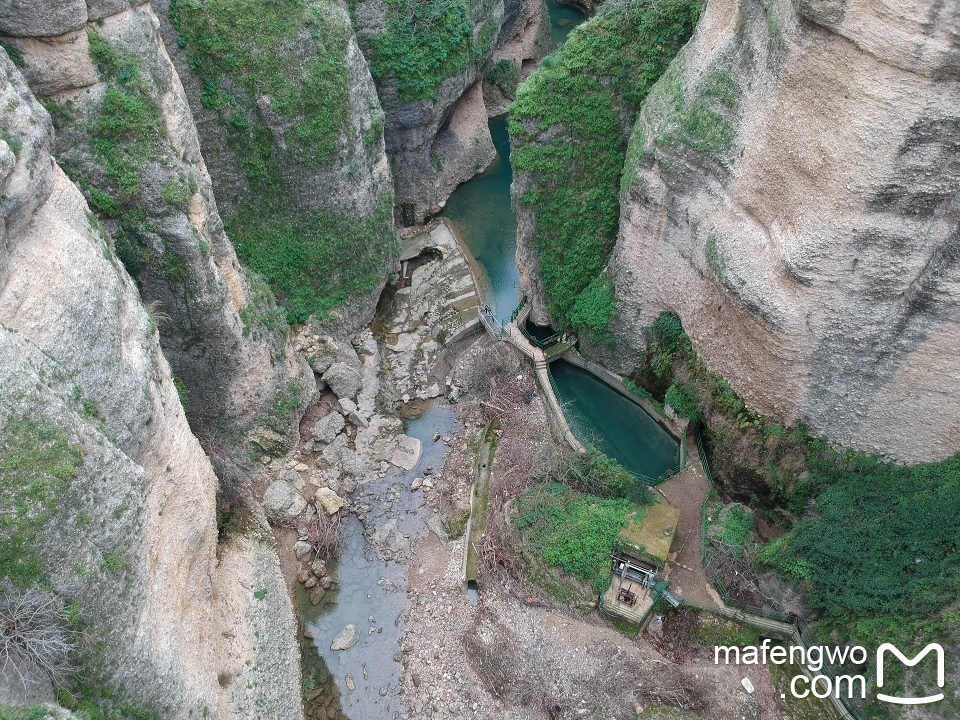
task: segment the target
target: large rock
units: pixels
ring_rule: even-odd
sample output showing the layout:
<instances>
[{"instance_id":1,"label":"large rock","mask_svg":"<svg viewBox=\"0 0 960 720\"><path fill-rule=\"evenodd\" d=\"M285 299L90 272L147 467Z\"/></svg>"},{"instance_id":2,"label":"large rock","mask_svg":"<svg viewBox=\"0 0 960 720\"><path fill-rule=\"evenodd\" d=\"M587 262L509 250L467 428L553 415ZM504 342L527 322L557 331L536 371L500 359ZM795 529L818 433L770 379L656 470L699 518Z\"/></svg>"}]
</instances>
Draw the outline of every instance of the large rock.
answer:
<instances>
[{"instance_id":1,"label":"large rock","mask_svg":"<svg viewBox=\"0 0 960 720\"><path fill-rule=\"evenodd\" d=\"M337 412L332 412L318 421L313 428L312 437L318 442L326 444L333 442L337 435L344 429L346 422L343 416Z\"/></svg>"},{"instance_id":2,"label":"large rock","mask_svg":"<svg viewBox=\"0 0 960 720\"><path fill-rule=\"evenodd\" d=\"M300 515L307 507L306 501L293 485L283 480L278 480L270 485L264 495L263 502L265 510L272 519L280 521L290 520Z\"/></svg>"},{"instance_id":3,"label":"large rock","mask_svg":"<svg viewBox=\"0 0 960 720\"><path fill-rule=\"evenodd\" d=\"M390 462L394 465L411 472L419 462L422 452L422 444L419 439L405 435L400 435L397 439L397 444L390 458Z\"/></svg>"},{"instance_id":4,"label":"large rock","mask_svg":"<svg viewBox=\"0 0 960 720\"><path fill-rule=\"evenodd\" d=\"M331 365L323 375L322 379L339 398L354 399L361 389L362 381L361 375L358 370L343 362L339 362Z\"/></svg>"},{"instance_id":5,"label":"large rock","mask_svg":"<svg viewBox=\"0 0 960 720\"><path fill-rule=\"evenodd\" d=\"M699 354L755 409L783 423L803 422L815 433L845 446L907 462L941 460L960 451L960 394L954 391L960 372L960 257L957 231L960 202L960 56L957 52L956 6L916 0L839 3L778 0L765 6L711 0L694 36L648 98L634 130L623 186L620 234L609 267L615 283L617 353L608 359L623 371L632 370L644 349L643 329L665 309L678 313ZM686 130L694 115L710 118L711 130L699 140Z\"/></svg>"},{"instance_id":6,"label":"large rock","mask_svg":"<svg viewBox=\"0 0 960 720\"><path fill-rule=\"evenodd\" d=\"M320 488L316 493L316 497L317 501L328 515L333 515L346 505L346 501L329 488Z\"/></svg>"},{"instance_id":7,"label":"large rock","mask_svg":"<svg viewBox=\"0 0 960 720\"><path fill-rule=\"evenodd\" d=\"M331 650L336 651L340 651L348 649L354 646L360 639L361 635L358 627L350 623L335 637L331 645Z\"/></svg>"},{"instance_id":8,"label":"large rock","mask_svg":"<svg viewBox=\"0 0 960 720\"><path fill-rule=\"evenodd\" d=\"M84 27L87 21L87 8L84 0L7 0L0 4L0 34L15 36L42 37L55 37Z\"/></svg>"}]
</instances>

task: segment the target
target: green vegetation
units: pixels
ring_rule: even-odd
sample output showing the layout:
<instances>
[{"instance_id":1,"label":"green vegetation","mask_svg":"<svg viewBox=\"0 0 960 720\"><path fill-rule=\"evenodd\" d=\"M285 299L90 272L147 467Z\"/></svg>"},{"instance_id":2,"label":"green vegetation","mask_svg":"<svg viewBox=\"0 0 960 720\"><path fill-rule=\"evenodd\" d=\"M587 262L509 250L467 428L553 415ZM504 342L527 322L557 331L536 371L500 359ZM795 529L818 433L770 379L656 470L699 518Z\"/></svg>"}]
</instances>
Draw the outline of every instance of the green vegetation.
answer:
<instances>
[{"instance_id":1,"label":"green vegetation","mask_svg":"<svg viewBox=\"0 0 960 720\"><path fill-rule=\"evenodd\" d=\"M173 381L180 403L183 408L185 413L189 411L189 391L184 382L179 378L175 376L172 376Z\"/></svg>"},{"instance_id":2,"label":"green vegetation","mask_svg":"<svg viewBox=\"0 0 960 720\"><path fill-rule=\"evenodd\" d=\"M185 211L189 208L190 203L193 196L197 190L197 185L195 179L191 176L171 181L165 185L162 193L166 202L173 206Z\"/></svg>"},{"instance_id":3,"label":"green vegetation","mask_svg":"<svg viewBox=\"0 0 960 720\"><path fill-rule=\"evenodd\" d=\"M202 82L201 102L219 115L251 181L278 190L281 183L275 138L262 121L255 103L264 96L275 114L293 124L287 140L297 160L309 165L324 165L336 157L339 133L345 125L349 103L349 76L345 56L350 31L345 25L324 16L321 6L292 0L172 0L170 17L178 33L179 45L185 49L192 71ZM225 86L244 92L248 97L241 98L226 91ZM309 56L300 61L304 48L309 48Z\"/></svg>"},{"instance_id":4,"label":"green vegetation","mask_svg":"<svg viewBox=\"0 0 960 720\"><path fill-rule=\"evenodd\" d=\"M648 486L625 470L616 460L592 448L587 452L576 456L571 465L568 474L568 482L575 488L591 495L606 498L627 498L633 502L645 505L652 504L656 500Z\"/></svg>"},{"instance_id":5,"label":"green vegetation","mask_svg":"<svg viewBox=\"0 0 960 720\"><path fill-rule=\"evenodd\" d=\"M265 334L286 334L287 326L284 312L277 306L275 297L271 288L265 278L254 270L248 270L251 293L250 303L238 313L244 326L244 334L258 340Z\"/></svg>"},{"instance_id":6,"label":"green vegetation","mask_svg":"<svg viewBox=\"0 0 960 720\"><path fill-rule=\"evenodd\" d=\"M486 74L486 80L496 86L505 97L511 99L515 99L520 79L520 67L516 62L506 59L502 59Z\"/></svg>"},{"instance_id":7,"label":"green vegetation","mask_svg":"<svg viewBox=\"0 0 960 720\"><path fill-rule=\"evenodd\" d=\"M7 578L17 587L24 588L34 585L44 577L45 566L36 543L46 525L55 518L62 502L67 499L69 484L83 460L83 451L70 441L65 433L49 421L24 411L10 410L3 420L5 426L0 434L0 579Z\"/></svg>"},{"instance_id":8,"label":"green vegetation","mask_svg":"<svg viewBox=\"0 0 960 720\"><path fill-rule=\"evenodd\" d=\"M4 40L0 45L6 53L15 66L21 68L25 67L25 60L21 51L12 44Z\"/></svg>"},{"instance_id":9,"label":"green vegetation","mask_svg":"<svg viewBox=\"0 0 960 720\"><path fill-rule=\"evenodd\" d=\"M515 524L525 539L546 562L588 584L597 592L604 590L610 580L610 555L615 546L617 535L626 523L625 517L631 509L637 509L638 517L642 517L643 509L633 505L628 500L611 498L603 499L577 492L564 485L556 483L535 487L517 499L518 512Z\"/></svg>"},{"instance_id":10,"label":"green vegetation","mask_svg":"<svg viewBox=\"0 0 960 720\"><path fill-rule=\"evenodd\" d=\"M22 149L23 144L21 139L4 131L0 136L7 144L14 153L18 157Z\"/></svg>"},{"instance_id":11,"label":"green vegetation","mask_svg":"<svg viewBox=\"0 0 960 720\"><path fill-rule=\"evenodd\" d=\"M702 612L697 614L697 621L690 636L692 640L705 647L711 648L717 646L751 646L758 645L760 640L758 631L749 626Z\"/></svg>"},{"instance_id":12,"label":"green vegetation","mask_svg":"<svg viewBox=\"0 0 960 720\"><path fill-rule=\"evenodd\" d=\"M333 211L304 212L290 201L295 194L285 169L291 161L318 168L335 160L349 115L349 71L345 58L351 28L335 14L324 13L320 6L293 0L173 0L170 14L192 69L203 85L202 103L218 114L251 188L237 212L223 220L243 263L269 285L270 292L254 286L254 301L241 313L246 333L258 336L284 329L285 323L271 310L272 296L283 305L287 321L299 324L315 313L321 319L332 309L375 288L399 250L392 227L392 198L386 196L370 217L352 218ZM285 135L286 151L263 119L263 102L270 104L270 111L292 125ZM163 196L174 206L188 200L182 187ZM371 148L382 132L382 124L374 130ZM306 46L309 57L300 60Z\"/></svg>"},{"instance_id":13,"label":"green vegetation","mask_svg":"<svg viewBox=\"0 0 960 720\"><path fill-rule=\"evenodd\" d=\"M604 11L577 29L560 50L546 59L540 69L520 87L511 115L510 127L515 169L532 173L534 183L517 201L536 212L537 229L534 240L540 254L542 274L552 315L562 327L585 329L600 339L615 308L609 280L599 279L615 241L619 217L618 191L626 153L626 142L621 131L622 113L632 122L647 94L693 31L701 11L702 3L692 0L651 0Z\"/></svg>"},{"instance_id":14,"label":"green vegetation","mask_svg":"<svg viewBox=\"0 0 960 720\"><path fill-rule=\"evenodd\" d=\"M817 616L822 637L840 637L870 647L882 642L907 643L932 640L960 644L960 607L956 599L960 581L960 455L940 463L905 467L853 452L837 453L826 442L812 439L803 427L785 428L752 411L725 381L713 374L697 356L676 315L664 313L647 329L647 355L635 378L655 395L679 386L687 388L701 419L712 469L728 494L741 498L772 523L787 527L790 532L759 550L760 561L798 584ZM718 536L736 552L750 543L753 523L750 513L734 506Z\"/></svg>"},{"instance_id":15,"label":"green vegetation","mask_svg":"<svg viewBox=\"0 0 960 720\"><path fill-rule=\"evenodd\" d=\"M662 94L665 101L658 105L658 118L663 130L656 140L659 145L668 146L684 145L711 158L720 165L734 138L734 131L727 117L738 108L740 92L733 78L731 64L724 64L716 69L691 91L691 96L687 96L682 85L682 68L678 65L664 80Z\"/></svg>"},{"instance_id":16,"label":"green vegetation","mask_svg":"<svg viewBox=\"0 0 960 720\"><path fill-rule=\"evenodd\" d=\"M587 333L590 339L595 342L608 341L609 337L608 327L616 309L616 304L613 285L606 273L601 273L587 286L576 300L568 315L569 320L572 326Z\"/></svg>"},{"instance_id":17,"label":"green vegetation","mask_svg":"<svg viewBox=\"0 0 960 720\"><path fill-rule=\"evenodd\" d=\"M803 584L807 600L823 621L857 638L874 642L895 642L918 637L960 639L960 615L955 606L960 575L960 455L942 463L902 467L855 453L837 454L819 442L813 442L809 456L811 482L816 489L817 514L802 519L791 532L763 549L762 558L783 574Z\"/></svg>"},{"instance_id":18,"label":"green vegetation","mask_svg":"<svg viewBox=\"0 0 960 720\"><path fill-rule=\"evenodd\" d=\"M372 51L371 72L377 79L396 78L399 96L406 101L435 99L437 88L444 79L461 72L472 62L480 59L490 50L496 28L489 22L478 38L474 39L476 26L465 0L387 0L387 32L369 39Z\"/></svg>"},{"instance_id":19,"label":"green vegetation","mask_svg":"<svg viewBox=\"0 0 960 720\"><path fill-rule=\"evenodd\" d=\"M70 710L81 720L160 720L161 715L153 709L132 705L122 700L120 691L105 682L99 682L91 678L78 681L69 691L59 688L56 694L57 703Z\"/></svg>"},{"instance_id":20,"label":"green vegetation","mask_svg":"<svg viewBox=\"0 0 960 720\"><path fill-rule=\"evenodd\" d=\"M291 323L302 323L313 313L322 318L333 308L343 304L353 297L374 290L382 277L383 269L398 252L397 240L392 228L392 206L386 197L373 215L358 222L350 220L337 213L325 211L278 217L271 217L254 208L245 209L225 222L239 255L250 268L266 278Z\"/></svg>"}]
</instances>

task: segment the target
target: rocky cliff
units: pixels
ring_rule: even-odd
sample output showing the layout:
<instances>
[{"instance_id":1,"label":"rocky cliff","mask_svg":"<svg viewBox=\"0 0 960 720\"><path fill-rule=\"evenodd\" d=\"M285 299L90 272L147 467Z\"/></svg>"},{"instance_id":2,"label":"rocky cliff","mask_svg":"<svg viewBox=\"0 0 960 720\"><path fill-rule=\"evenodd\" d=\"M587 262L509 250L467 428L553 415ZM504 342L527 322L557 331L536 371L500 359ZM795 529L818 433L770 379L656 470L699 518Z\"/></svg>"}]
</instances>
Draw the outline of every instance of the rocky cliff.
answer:
<instances>
[{"instance_id":1,"label":"rocky cliff","mask_svg":"<svg viewBox=\"0 0 960 720\"><path fill-rule=\"evenodd\" d=\"M54 144L52 122L5 53L0 53L2 216L0 247L0 546L1 595L32 587L52 598L76 633L76 672L66 679L74 701L89 712L98 707L143 717L251 717L237 707L265 707L257 716L298 717L301 713L293 618L276 559L251 530L248 544L223 549L218 560L215 515L217 479L196 438L191 433L152 318L144 308L136 286L115 253L115 246L77 188L50 155ZM0 683L0 702L52 699L50 682L21 656ZM37 33L30 20L53 21L58 13L30 12L19 27L6 15L4 29ZM260 635L269 609L271 626L289 652L270 646ZM269 606L259 603L260 589L270 593ZM87 9L71 6L73 22ZM268 676L253 683L255 670ZM21 669L30 682L19 684ZM218 562L232 569L221 573Z\"/></svg>"},{"instance_id":2,"label":"rocky cliff","mask_svg":"<svg viewBox=\"0 0 960 720\"><path fill-rule=\"evenodd\" d=\"M364 0L351 5L361 45L369 60L386 116L386 147L394 177L397 223L404 225L419 224L428 213L438 212L456 186L486 168L497 155L487 125L487 112L482 89L484 76L495 53L509 45L512 49L496 57L521 63L525 60L538 60L547 49L535 41L542 36L544 12L542 0L467 0L419 2L408 0L396 3L383 0Z\"/></svg>"},{"instance_id":3,"label":"rocky cliff","mask_svg":"<svg viewBox=\"0 0 960 720\"><path fill-rule=\"evenodd\" d=\"M257 277L248 280L224 231L185 95L159 36L158 23L148 4L121 2L67 3L54 13L51 2L14 11L0 20L0 30L32 89L53 116L56 132L53 150L60 164L81 189L104 227L116 240L117 252L157 319L163 350L174 370L193 424L220 438L261 421L282 425L272 414L277 401L294 383L306 389L313 382L286 342L286 329L267 288Z\"/></svg>"},{"instance_id":4,"label":"rocky cliff","mask_svg":"<svg viewBox=\"0 0 960 720\"><path fill-rule=\"evenodd\" d=\"M346 6L337 0L259 2L230 1L197 3L174 0L153 0L165 40L183 83L228 233L245 265L265 278L292 323L319 318L326 333L349 334L369 323L388 273L395 269L398 247L392 224L392 179L384 148L384 117L369 70L353 32Z\"/></svg>"},{"instance_id":5,"label":"rocky cliff","mask_svg":"<svg viewBox=\"0 0 960 720\"><path fill-rule=\"evenodd\" d=\"M771 2L711 0L696 34L649 97L633 131L622 190L620 231L610 265L618 311L613 326L619 349L612 361L629 371L644 347L642 330L664 309L678 313L702 358L757 410L783 422L801 422L839 444L909 462L942 459L960 450L960 399L954 390L960 362L956 349L960 328L958 213L960 126L960 11L953 2Z\"/></svg>"}]
</instances>

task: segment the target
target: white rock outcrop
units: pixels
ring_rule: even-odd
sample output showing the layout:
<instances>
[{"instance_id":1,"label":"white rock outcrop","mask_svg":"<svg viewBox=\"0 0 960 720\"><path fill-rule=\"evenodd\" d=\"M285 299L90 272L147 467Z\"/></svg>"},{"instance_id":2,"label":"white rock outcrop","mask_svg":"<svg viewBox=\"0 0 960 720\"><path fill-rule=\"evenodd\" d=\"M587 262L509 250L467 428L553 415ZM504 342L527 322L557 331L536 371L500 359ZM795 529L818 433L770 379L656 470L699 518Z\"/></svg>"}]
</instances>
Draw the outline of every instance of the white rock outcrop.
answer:
<instances>
[{"instance_id":1,"label":"white rock outcrop","mask_svg":"<svg viewBox=\"0 0 960 720\"><path fill-rule=\"evenodd\" d=\"M924 0L772 3L711 0L694 36L648 98L634 131L626 166L619 238L608 268L615 282L618 311L614 329L620 351L608 361L626 372L634 368L644 344L642 331L663 311L676 311L703 359L757 410L784 423L802 422L837 444L908 462L940 460L960 451L960 352L960 162L960 60L955 45L960 27L955 5ZM689 119L696 113L706 119L694 137Z\"/></svg>"}]
</instances>

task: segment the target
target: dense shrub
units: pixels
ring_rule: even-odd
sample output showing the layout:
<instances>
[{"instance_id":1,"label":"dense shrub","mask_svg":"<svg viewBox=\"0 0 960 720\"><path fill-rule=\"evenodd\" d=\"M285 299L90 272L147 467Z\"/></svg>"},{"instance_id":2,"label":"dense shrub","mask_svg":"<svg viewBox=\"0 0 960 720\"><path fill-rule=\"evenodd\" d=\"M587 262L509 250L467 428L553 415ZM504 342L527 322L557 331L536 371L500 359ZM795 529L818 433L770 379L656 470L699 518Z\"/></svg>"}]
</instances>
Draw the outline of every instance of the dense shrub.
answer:
<instances>
[{"instance_id":1,"label":"dense shrub","mask_svg":"<svg viewBox=\"0 0 960 720\"><path fill-rule=\"evenodd\" d=\"M511 99L515 98L520 79L520 66L514 61L507 59L502 59L487 74L486 79L498 88L504 96Z\"/></svg>"},{"instance_id":2,"label":"dense shrub","mask_svg":"<svg viewBox=\"0 0 960 720\"><path fill-rule=\"evenodd\" d=\"M382 269L398 251L396 238L391 225L392 208L388 198L372 216L360 221L352 221L337 213L326 211L280 216L264 215L258 207L248 207L226 221L227 230L233 239L239 256L248 266L267 280L291 323L302 323L313 313L323 318L332 308L342 305L355 296L371 292L382 278Z\"/></svg>"},{"instance_id":3,"label":"dense shrub","mask_svg":"<svg viewBox=\"0 0 960 720\"><path fill-rule=\"evenodd\" d=\"M482 57L491 47L495 28L489 23L478 39L474 39L476 25L465 0L386 0L388 21L386 33L372 37L370 41L372 52L371 72L377 79L396 78L400 98L407 101L435 99L437 88L444 79L461 72L473 61Z\"/></svg>"},{"instance_id":4,"label":"dense shrub","mask_svg":"<svg viewBox=\"0 0 960 720\"><path fill-rule=\"evenodd\" d=\"M692 33L703 5L693 0L652 0L617 6L580 26L561 49L546 59L540 69L520 87L511 115L510 132L514 148L514 169L532 173L533 181L528 191L515 199L521 205L529 206L536 215L535 244L540 253L541 270L552 315L562 327L584 328L597 335L605 328L613 311L611 290L598 277L605 266L617 234L619 215L618 191L627 147L620 123L632 121L650 89Z\"/></svg>"},{"instance_id":5,"label":"dense shrub","mask_svg":"<svg viewBox=\"0 0 960 720\"><path fill-rule=\"evenodd\" d=\"M631 510L631 503L624 499L604 499L579 493L561 484L551 484L534 488L518 499L518 513L515 523L525 539L547 563L564 571L589 584L598 592L604 590L610 578L610 555L615 545L617 535L624 526L627 513Z\"/></svg>"}]
</instances>

